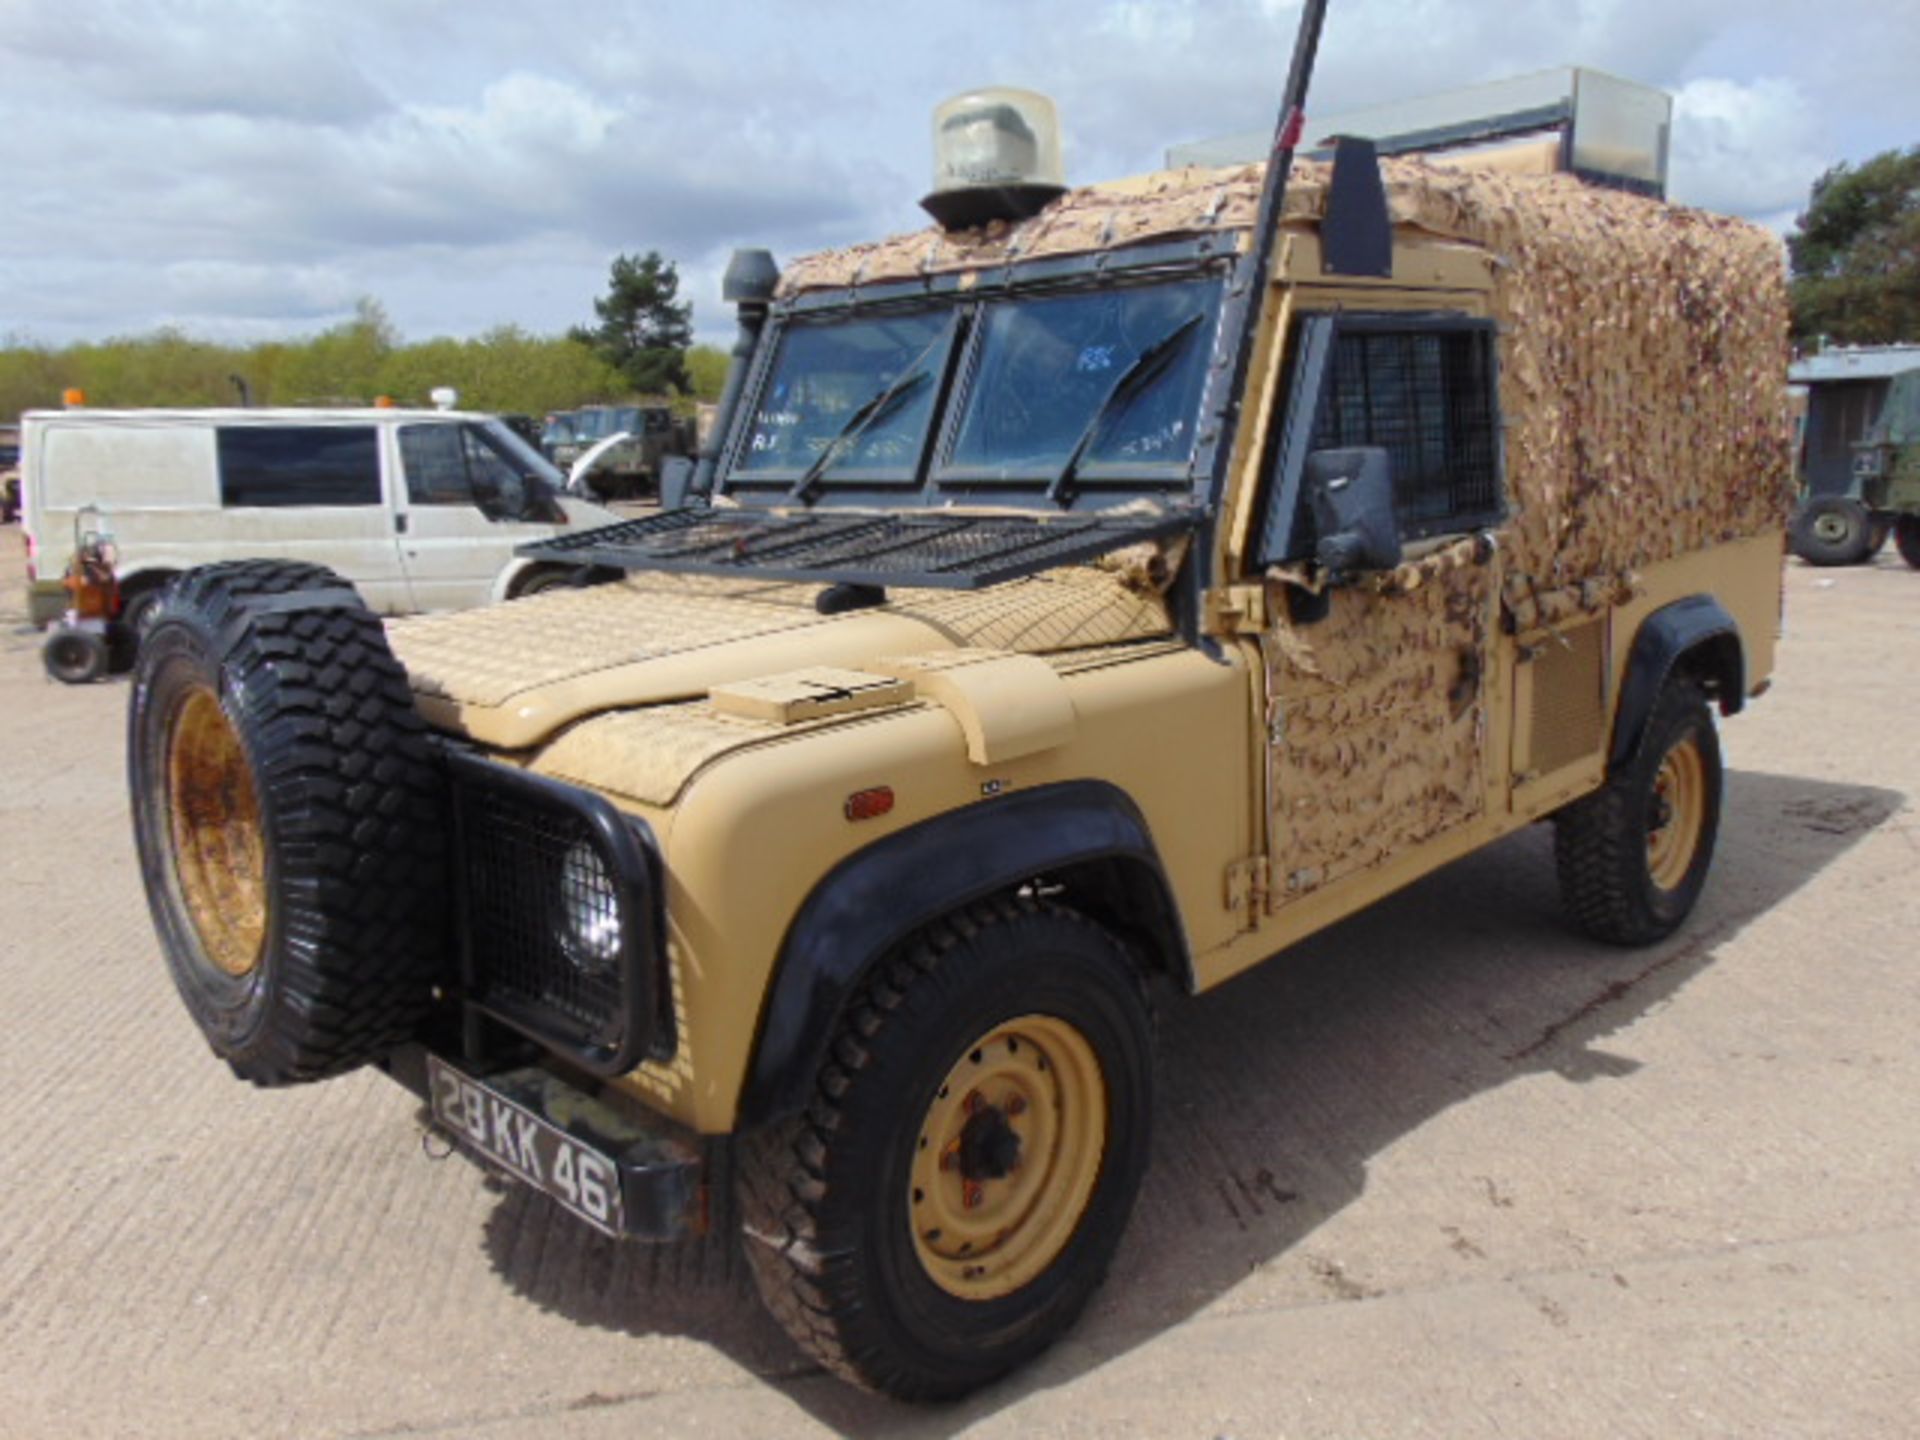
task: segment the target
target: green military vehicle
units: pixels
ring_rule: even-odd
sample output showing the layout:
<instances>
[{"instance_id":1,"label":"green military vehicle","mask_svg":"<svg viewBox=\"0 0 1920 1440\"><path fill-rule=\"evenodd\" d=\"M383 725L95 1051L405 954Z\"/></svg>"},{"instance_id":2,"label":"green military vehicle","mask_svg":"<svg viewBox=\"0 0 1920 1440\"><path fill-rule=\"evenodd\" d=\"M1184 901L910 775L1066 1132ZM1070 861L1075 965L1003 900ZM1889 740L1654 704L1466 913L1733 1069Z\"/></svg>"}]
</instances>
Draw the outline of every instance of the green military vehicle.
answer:
<instances>
[{"instance_id":1,"label":"green military vehicle","mask_svg":"<svg viewBox=\"0 0 1920 1440\"><path fill-rule=\"evenodd\" d=\"M1794 552L1811 564L1825 566L1854 565L1870 560L1891 536L1903 560L1920 570L1920 368L1905 370L1888 380L1878 415L1852 447L1850 483L1844 493L1810 495L1800 504L1791 535Z\"/></svg>"},{"instance_id":2,"label":"green military vehicle","mask_svg":"<svg viewBox=\"0 0 1920 1440\"><path fill-rule=\"evenodd\" d=\"M170 975L214 1052L254 1084L315 1082L370 1063L417 1092L457 1146L609 1236L666 1241L714 1223L713 1186L734 1183L753 1275L797 1343L842 1377L907 1398L955 1397L1008 1373L1067 1330L1109 1270L1152 1149L1154 1006L1175 1007L1474 849L1549 817L1569 917L1603 943L1648 945L1682 925L1709 875L1722 793L1716 722L1766 689L1772 665L1790 472L1778 347L1787 319L1778 244L1760 228L1549 175L1443 168L1343 141L1332 165L1291 165L1312 39L1305 35L1270 166L1185 169L1066 190L1049 106L1020 91L981 92L947 108L940 227L776 266L764 250L739 254L726 279L741 325L713 442L657 512L541 545L584 583L488 610L383 624L334 575L271 562L196 570L166 591L141 652L130 705L130 789L140 862Z\"/></svg>"},{"instance_id":3,"label":"green military vehicle","mask_svg":"<svg viewBox=\"0 0 1920 1440\"><path fill-rule=\"evenodd\" d=\"M604 450L581 480L581 488L595 499L646 499L658 495L661 474L668 459L692 455L695 445L693 421L676 416L669 402L655 401L620 405L592 406L551 416L542 443L556 466L567 472L596 446L616 436L624 436Z\"/></svg>"}]
</instances>

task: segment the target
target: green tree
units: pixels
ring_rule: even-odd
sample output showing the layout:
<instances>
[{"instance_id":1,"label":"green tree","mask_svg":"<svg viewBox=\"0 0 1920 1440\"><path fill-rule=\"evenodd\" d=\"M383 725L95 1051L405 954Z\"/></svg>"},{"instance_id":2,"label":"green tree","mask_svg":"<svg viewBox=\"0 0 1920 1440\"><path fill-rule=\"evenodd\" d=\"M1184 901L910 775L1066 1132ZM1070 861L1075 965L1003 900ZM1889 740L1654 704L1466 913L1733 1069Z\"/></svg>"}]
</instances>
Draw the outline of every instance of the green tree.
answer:
<instances>
[{"instance_id":1,"label":"green tree","mask_svg":"<svg viewBox=\"0 0 1920 1440\"><path fill-rule=\"evenodd\" d=\"M687 366L692 394L699 400L716 403L720 397L731 360L730 353L714 345L695 345L687 354Z\"/></svg>"},{"instance_id":2,"label":"green tree","mask_svg":"<svg viewBox=\"0 0 1920 1440\"><path fill-rule=\"evenodd\" d=\"M380 369L398 345L398 337L382 305L368 296L357 302L355 317L324 332L302 345L290 346L274 372L273 403L285 405L344 403L370 404L379 394Z\"/></svg>"},{"instance_id":3,"label":"green tree","mask_svg":"<svg viewBox=\"0 0 1920 1440\"><path fill-rule=\"evenodd\" d=\"M1815 181L1807 210L1799 216L1788 244L1792 278L1793 323L1796 339L1824 337L1839 343L1870 344L1920 340L1920 146L1884 152L1855 167L1841 162Z\"/></svg>"},{"instance_id":4,"label":"green tree","mask_svg":"<svg viewBox=\"0 0 1920 1440\"><path fill-rule=\"evenodd\" d=\"M677 268L654 250L642 256L618 255L611 263L608 294L594 302L598 323L592 327L575 327L568 337L591 347L607 365L620 372L635 391L644 394L684 393L691 387L685 359L691 342L691 303L679 302Z\"/></svg>"}]
</instances>

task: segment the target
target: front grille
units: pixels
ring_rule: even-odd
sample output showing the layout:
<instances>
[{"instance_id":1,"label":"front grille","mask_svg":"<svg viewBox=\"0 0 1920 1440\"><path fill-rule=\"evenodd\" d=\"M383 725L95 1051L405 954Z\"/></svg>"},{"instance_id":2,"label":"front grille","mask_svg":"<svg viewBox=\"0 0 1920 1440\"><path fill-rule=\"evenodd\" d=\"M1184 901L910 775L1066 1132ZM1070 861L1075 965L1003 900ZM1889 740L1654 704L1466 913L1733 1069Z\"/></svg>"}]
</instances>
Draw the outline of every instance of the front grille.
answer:
<instances>
[{"instance_id":1,"label":"front grille","mask_svg":"<svg viewBox=\"0 0 1920 1440\"><path fill-rule=\"evenodd\" d=\"M457 752L450 756L455 783L462 974L466 1001L484 1013L604 1074L621 1073L671 1040L654 1032L664 959L655 861L646 827L591 793Z\"/></svg>"}]
</instances>

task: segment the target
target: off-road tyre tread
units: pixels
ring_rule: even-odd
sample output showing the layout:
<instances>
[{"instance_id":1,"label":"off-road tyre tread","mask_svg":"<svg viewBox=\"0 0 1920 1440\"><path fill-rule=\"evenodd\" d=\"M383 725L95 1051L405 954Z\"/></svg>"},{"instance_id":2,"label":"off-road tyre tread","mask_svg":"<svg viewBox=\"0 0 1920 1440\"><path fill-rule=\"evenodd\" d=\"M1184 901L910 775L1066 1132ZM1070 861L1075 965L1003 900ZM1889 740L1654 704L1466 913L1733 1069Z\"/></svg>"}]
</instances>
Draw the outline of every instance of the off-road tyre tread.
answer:
<instances>
[{"instance_id":1,"label":"off-road tyre tread","mask_svg":"<svg viewBox=\"0 0 1920 1440\"><path fill-rule=\"evenodd\" d=\"M916 1373L902 1373L875 1336L860 1334L861 1314L834 1291L834 1275L822 1252L827 1151L841 1125L840 1099L870 1062L870 1044L915 988L950 961L953 951L988 928L1029 915L1045 914L1065 918L1116 945L1109 932L1078 912L1020 895L1002 895L969 905L924 928L913 940L876 964L844 1012L808 1104L798 1113L741 1136L735 1142L736 1180L749 1269L770 1312L794 1340L827 1370L859 1387L918 1402L955 1398L994 1377L972 1377L943 1384ZM1152 1021L1144 971L1129 960L1124 967Z\"/></svg>"},{"instance_id":2,"label":"off-road tyre tread","mask_svg":"<svg viewBox=\"0 0 1920 1440\"><path fill-rule=\"evenodd\" d=\"M286 610L258 611L253 602L301 590L345 588L348 583L326 568L295 562L245 561L190 570L166 586L150 634L182 615L210 639L240 633L221 663L222 695L244 695L239 725L279 865L266 963L274 967L266 1021L239 1045L208 1039L239 1075L264 1087L326 1079L383 1055L413 1036L431 1005L431 987L441 976L444 928L446 781L432 755L404 671L389 649L380 619L357 601ZM149 858L142 854L157 924L167 936ZM135 687L149 680L148 646L143 645ZM183 960L169 947L169 964L178 972Z\"/></svg>"},{"instance_id":3,"label":"off-road tyre tread","mask_svg":"<svg viewBox=\"0 0 1920 1440\"><path fill-rule=\"evenodd\" d=\"M1707 762L1715 774L1709 777L1714 796L1697 868L1710 860L1718 817L1719 755L1708 702L1697 681L1675 676L1663 687L1634 755L1601 789L1554 814L1555 863L1562 906L1577 928L1597 940L1626 947L1644 946L1667 936L1683 921L1697 895L1700 882L1691 880L1681 888L1691 888L1677 914L1663 914L1650 903L1644 828L1638 824L1638 790L1648 786L1674 732L1689 720L1703 722L1710 745Z\"/></svg>"}]
</instances>

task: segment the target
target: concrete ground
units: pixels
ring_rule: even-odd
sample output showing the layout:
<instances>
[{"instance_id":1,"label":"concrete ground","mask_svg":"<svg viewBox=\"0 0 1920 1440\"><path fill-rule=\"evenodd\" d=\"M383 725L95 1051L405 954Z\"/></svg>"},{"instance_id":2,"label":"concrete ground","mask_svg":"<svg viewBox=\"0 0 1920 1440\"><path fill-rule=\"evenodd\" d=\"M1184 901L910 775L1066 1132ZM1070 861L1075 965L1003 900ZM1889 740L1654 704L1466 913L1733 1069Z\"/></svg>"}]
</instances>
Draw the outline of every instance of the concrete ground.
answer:
<instances>
[{"instance_id":1,"label":"concrete ground","mask_svg":"<svg viewBox=\"0 0 1920 1440\"><path fill-rule=\"evenodd\" d=\"M7 881L0 935L0 1434L12 1437L851 1435L1484 1436L1910 1436L1920 1429L1920 953L1920 743L1920 577L1887 555L1865 570L1789 569L1788 632L1773 693L1724 729L1730 772L1719 862L1699 910L1680 937L1646 952L1614 952L1571 936L1556 916L1548 832L1541 827L1467 860L1219 992L1168 1007L1153 1169L1111 1280L1076 1333L1034 1368L957 1408L912 1410L856 1393L807 1364L760 1309L730 1237L669 1249L620 1248L462 1161L427 1159L412 1098L375 1074L267 1093L234 1082L196 1036L163 971L131 854L122 771L125 681L74 690L46 682L22 623L16 534L0 535L0 845Z\"/></svg>"}]
</instances>

